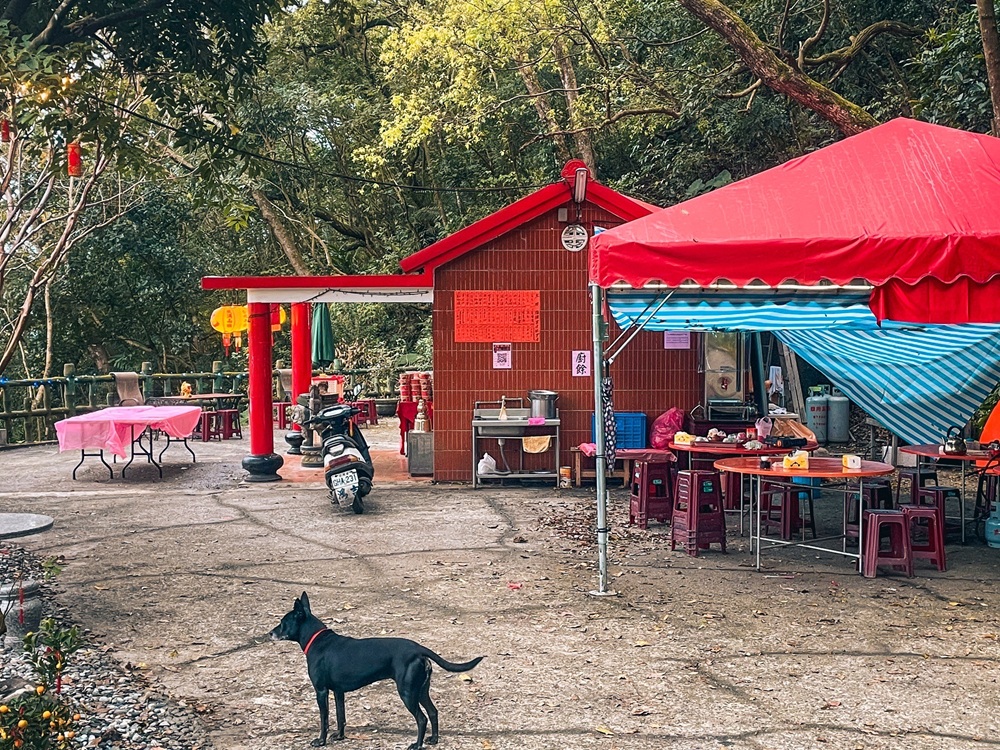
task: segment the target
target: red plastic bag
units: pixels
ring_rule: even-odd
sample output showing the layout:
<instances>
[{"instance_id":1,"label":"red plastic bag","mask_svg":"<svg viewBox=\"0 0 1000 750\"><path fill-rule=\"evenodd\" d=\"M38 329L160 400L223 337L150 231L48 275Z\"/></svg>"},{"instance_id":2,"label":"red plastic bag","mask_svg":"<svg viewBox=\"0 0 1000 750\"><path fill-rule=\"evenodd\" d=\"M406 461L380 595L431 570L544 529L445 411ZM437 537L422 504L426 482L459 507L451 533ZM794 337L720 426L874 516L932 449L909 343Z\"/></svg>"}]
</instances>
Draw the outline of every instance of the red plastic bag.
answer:
<instances>
[{"instance_id":1,"label":"red plastic bag","mask_svg":"<svg viewBox=\"0 0 1000 750\"><path fill-rule=\"evenodd\" d=\"M655 449L667 449L675 434L683 430L685 418L685 412L677 407L673 407L656 418L652 424L650 436L650 446Z\"/></svg>"}]
</instances>

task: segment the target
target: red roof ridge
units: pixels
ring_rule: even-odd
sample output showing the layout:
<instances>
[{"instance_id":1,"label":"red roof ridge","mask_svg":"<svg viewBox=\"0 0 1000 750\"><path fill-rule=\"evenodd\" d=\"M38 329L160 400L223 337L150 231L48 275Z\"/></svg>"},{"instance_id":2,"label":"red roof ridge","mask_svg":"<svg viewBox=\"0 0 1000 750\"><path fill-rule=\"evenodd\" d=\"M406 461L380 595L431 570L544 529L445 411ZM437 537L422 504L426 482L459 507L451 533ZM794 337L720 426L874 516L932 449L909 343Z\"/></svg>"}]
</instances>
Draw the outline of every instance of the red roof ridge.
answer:
<instances>
[{"instance_id":1,"label":"red roof ridge","mask_svg":"<svg viewBox=\"0 0 1000 750\"><path fill-rule=\"evenodd\" d=\"M564 179L546 186L404 258L399 262L402 270L408 273L418 269L428 272L465 254L503 235L521 225L553 209L572 201L572 185L577 169L587 167L582 160L569 160L560 174ZM586 201L626 221L646 216L659 208L616 191L592 179L588 170Z\"/></svg>"}]
</instances>

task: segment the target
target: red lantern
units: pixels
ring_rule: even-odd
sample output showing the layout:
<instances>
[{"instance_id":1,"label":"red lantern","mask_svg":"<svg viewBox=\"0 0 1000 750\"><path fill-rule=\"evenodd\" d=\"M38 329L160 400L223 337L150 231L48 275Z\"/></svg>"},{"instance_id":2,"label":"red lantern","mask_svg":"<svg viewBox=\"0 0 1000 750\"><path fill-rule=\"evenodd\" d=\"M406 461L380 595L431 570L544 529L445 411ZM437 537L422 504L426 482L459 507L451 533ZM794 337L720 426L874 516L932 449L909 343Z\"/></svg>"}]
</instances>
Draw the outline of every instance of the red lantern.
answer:
<instances>
[{"instance_id":1,"label":"red lantern","mask_svg":"<svg viewBox=\"0 0 1000 750\"><path fill-rule=\"evenodd\" d=\"M10 121L4 117L0 122L0 141L5 143L10 142L11 136Z\"/></svg>"},{"instance_id":2,"label":"red lantern","mask_svg":"<svg viewBox=\"0 0 1000 750\"><path fill-rule=\"evenodd\" d=\"M82 164L80 144L77 142L72 142L67 145L67 172L69 176L77 177L82 175Z\"/></svg>"},{"instance_id":3,"label":"red lantern","mask_svg":"<svg viewBox=\"0 0 1000 750\"><path fill-rule=\"evenodd\" d=\"M279 305L271 305L271 328L272 332L280 331L282 326L287 321L287 314L284 308Z\"/></svg>"}]
</instances>

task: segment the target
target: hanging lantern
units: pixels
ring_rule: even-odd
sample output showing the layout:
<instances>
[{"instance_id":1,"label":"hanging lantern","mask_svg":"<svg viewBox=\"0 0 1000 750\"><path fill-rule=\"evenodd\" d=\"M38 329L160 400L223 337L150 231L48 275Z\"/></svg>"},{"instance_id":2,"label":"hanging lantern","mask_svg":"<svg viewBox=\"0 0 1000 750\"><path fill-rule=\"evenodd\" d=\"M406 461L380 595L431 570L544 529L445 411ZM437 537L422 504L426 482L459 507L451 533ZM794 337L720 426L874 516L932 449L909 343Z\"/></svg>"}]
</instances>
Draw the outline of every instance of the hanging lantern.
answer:
<instances>
[{"instance_id":1,"label":"hanging lantern","mask_svg":"<svg viewBox=\"0 0 1000 750\"><path fill-rule=\"evenodd\" d=\"M287 320L287 314L284 308L279 305L271 305L271 331L276 332L281 330L282 326Z\"/></svg>"},{"instance_id":2,"label":"hanging lantern","mask_svg":"<svg viewBox=\"0 0 1000 750\"><path fill-rule=\"evenodd\" d=\"M217 308L212 312L210 320L211 326L217 331L224 334L229 333L235 333L247 329L248 325L248 315L246 306L231 305L227 305Z\"/></svg>"},{"instance_id":3,"label":"hanging lantern","mask_svg":"<svg viewBox=\"0 0 1000 750\"><path fill-rule=\"evenodd\" d=\"M223 334L222 339L225 355L229 357L229 349L235 338L235 350L239 352L242 346L241 331L247 329L249 320L246 306L228 305L216 309L211 313L210 323L213 328Z\"/></svg>"},{"instance_id":4,"label":"hanging lantern","mask_svg":"<svg viewBox=\"0 0 1000 750\"><path fill-rule=\"evenodd\" d=\"M77 141L67 144L67 172L70 177L78 177L82 175L82 162L80 145Z\"/></svg>"},{"instance_id":5,"label":"hanging lantern","mask_svg":"<svg viewBox=\"0 0 1000 750\"><path fill-rule=\"evenodd\" d=\"M3 118L0 122L0 141L6 143L11 141L11 131L10 122L7 118Z\"/></svg>"}]
</instances>

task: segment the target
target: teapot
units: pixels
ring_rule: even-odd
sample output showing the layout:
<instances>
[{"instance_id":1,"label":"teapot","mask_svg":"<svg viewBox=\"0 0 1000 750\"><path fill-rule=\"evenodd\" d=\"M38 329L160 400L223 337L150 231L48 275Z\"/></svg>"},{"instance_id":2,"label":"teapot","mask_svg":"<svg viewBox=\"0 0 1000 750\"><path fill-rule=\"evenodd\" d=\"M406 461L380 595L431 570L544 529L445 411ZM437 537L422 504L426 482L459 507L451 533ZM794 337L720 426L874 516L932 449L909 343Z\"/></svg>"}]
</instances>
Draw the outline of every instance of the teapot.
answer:
<instances>
[{"instance_id":1,"label":"teapot","mask_svg":"<svg viewBox=\"0 0 1000 750\"><path fill-rule=\"evenodd\" d=\"M950 426L947 431L943 446L943 453L953 455L964 455L967 451L966 443L964 439L961 435L961 428L957 426ZM954 436L951 434L954 432Z\"/></svg>"}]
</instances>

